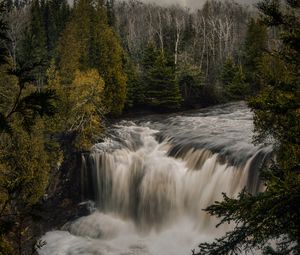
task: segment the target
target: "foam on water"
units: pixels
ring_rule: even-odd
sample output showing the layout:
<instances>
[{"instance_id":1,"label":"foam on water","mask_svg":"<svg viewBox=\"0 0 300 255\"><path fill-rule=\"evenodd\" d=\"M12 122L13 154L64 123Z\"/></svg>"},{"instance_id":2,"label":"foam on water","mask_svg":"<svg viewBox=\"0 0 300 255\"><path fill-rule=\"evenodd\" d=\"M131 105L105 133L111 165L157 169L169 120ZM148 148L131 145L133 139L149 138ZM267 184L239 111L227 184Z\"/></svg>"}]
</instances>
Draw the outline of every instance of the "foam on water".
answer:
<instances>
[{"instance_id":1,"label":"foam on water","mask_svg":"<svg viewBox=\"0 0 300 255\"><path fill-rule=\"evenodd\" d=\"M220 107L216 107L203 111L192 112L163 118L154 116L129 122L122 122L112 128L111 133L104 142L94 146L90 155L83 160L86 164L83 168L82 178L92 191L97 210L89 216L81 218L67 225L63 231L51 231L41 238L48 243L39 251L39 255L107 255L155 255L159 254L170 255L191 254L191 250L201 242L212 240L232 227L228 225L216 229L217 220L208 215L202 210L216 201L222 199L222 191L233 198L245 187L253 194L263 188L259 180L258 170L271 153L271 146L255 146L251 144L252 128L252 115L243 102Z\"/></svg>"}]
</instances>

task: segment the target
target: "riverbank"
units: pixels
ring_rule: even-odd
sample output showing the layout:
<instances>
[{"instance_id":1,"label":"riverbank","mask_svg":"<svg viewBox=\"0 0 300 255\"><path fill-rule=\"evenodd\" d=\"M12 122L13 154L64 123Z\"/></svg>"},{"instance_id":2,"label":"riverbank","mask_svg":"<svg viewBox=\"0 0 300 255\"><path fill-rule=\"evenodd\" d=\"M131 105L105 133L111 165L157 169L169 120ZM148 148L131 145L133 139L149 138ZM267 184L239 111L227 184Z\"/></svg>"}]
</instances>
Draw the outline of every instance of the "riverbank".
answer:
<instances>
[{"instance_id":1,"label":"riverbank","mask_svg":"<svg viewBox=\"0 0 300 255\"><path fill-rule=\"evenodd\" d=\"M89 213L85 205L80 206L82 194L81 193L81 185L80 181L81 175L81 153L72 150L72 148L69 148L68 156L59 170L55 172L51 178L51 183L48 188L46 197L35 207L35 214L39 217L39 221L34 223L34 231L33 235L38 238L47 232L56 229L61 229L67 222L72 221ZM207 109L216 107L223 108L217 105L208 107L204 107L196 109L182 109L170 112L158 112L148 109L149 110L141 109L136 109L133 111L128 111L118 118L110 118L105 121L107 121L106 125L109 127L114 123L124 120L139 119L147 118L155 120L164 119L164 116L173 116L187 114L197 111L206 111ZM222 105L228 107L229 105L243 103L244 102L233 102Z\"/></svg>"},{"instance_id":2,"label":"riverbank","mask_svg":"<svg viewBox=\"0 0 300 255\"><path fill-rule=\"evenodd\" d=\"M203 209L215 201L222 199L221 193L225 192L230 196L235 196L246 186L249 191L255 193L261 187L258 178L258 169L267 157L270 148L262 146L256 146L251 143L253 126L252 112L243 102L239 102L191 111L165 115L149 115L122 121L117 125L111 126L108 138L93 147L93 152L89 158L86 170L91 179L84 183L93 188L97 211L68 224L62 231L51 231L42 237L48 244L41 250L40 255L52 255L59 251L62 255L71 254L78 255L83 253L96 254L127 254L150 255L163 253L168 255L187 254L202 241L209 241L224 232L214 228L216 222L203 213Z\"/></svg>"}]
</instances>

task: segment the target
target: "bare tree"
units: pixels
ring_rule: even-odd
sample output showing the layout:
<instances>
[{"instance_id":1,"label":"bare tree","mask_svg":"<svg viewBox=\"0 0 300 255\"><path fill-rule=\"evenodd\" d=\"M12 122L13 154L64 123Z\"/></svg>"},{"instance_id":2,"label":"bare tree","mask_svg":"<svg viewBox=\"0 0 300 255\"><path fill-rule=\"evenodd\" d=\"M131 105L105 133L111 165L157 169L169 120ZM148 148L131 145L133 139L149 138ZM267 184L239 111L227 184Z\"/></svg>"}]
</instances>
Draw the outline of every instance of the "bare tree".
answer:
<instances>
[{"instance_id":1,"label":"bare tree","mask_svg":"<svg viewBox=\"0 0 300 255\"><path fill-rule=\"evenodd\" d=\"M192 12L179 6L167 6L163 7L152 3L147 4L134 0L130 0L125 2L117 2L116 7L117 27L121 36L123 44L133 58L138 64L141 60L141 53L146 44L150 42L156 45L157 49L166 50L174 53L174 62L176 66L184 63L184 65L198 66L204 73L208 84L212 83L213 79L216 79L218 73L226 58L230 57L235 58L240 58L239 53L244 40L248 13L246 9L240 5L231 1L223 1L211 0L206 2L202 9Z\"/></svg>"},{"instance_id":2,"label":"bare tree","mask_svg":"<svg viewBox=\"0 0 300 255\"><path fill-rule=\"evenodd\" d=\"M23 37L25 29L29 24L29 17L30 15L28 5L26 8L26 6L23 8L14 8L8 13L7 18L8 29L7 33L9 40L8 44L6 42L6 47L13 62L13 66L15 67L17 63L17 51Z\"/></svg>"}]
</instances>

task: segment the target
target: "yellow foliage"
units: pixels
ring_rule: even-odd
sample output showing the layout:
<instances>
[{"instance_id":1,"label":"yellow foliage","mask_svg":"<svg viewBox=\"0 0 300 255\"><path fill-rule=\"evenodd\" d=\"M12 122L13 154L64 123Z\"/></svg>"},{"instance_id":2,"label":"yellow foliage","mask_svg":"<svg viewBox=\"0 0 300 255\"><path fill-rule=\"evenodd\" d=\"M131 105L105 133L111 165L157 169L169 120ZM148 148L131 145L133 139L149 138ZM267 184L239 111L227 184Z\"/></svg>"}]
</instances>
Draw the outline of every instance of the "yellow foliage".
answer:
<instances>
[{"instance_id":1,"label":"yellow foliage","mask_svg":"<svg viewBox=\"0 0 300 255\"><path fill-rule=\"evenodd\" d=\"M6 240L4 236L0 236L0 255L11 255L13 254L13 250L9 243Z\"/></svg>"},{"instance_id":2,"label":"yellow foliage","mask_svg":"<svg viewBox=\"0 0 300 255\"><path fill-rule=\"evenodd\" d=\"M2 199L11 198L22 202L22 204L34 204L42 197L47 186L50 169L50 163L47 151L46 152L43 133L44 126L42 121L40 119L35 125L31 135L30 135L21 128L20 120L15 120L12 125L13 131L12 136L8 135L2 134L0 147L1 153L0 157L2 164L1 163L0 184L1 189L0 191ZM5 201L1 200L1 204Z\"/></svg>"},{"instance_id":3,"label":"yellow foliage","mask_svg":"<svg viewBox=\"0 0 300 255\"><path fill-rule=\"evenodd\" d=\"M60 57L60 72L62 77L63 82L67 84L72 82L76 69L78 69L80 64L81 50L82 52L81 44L76 37L76 27L71 25L67 25L64 34L63 40L61 40L58 46L58 50ZM64 43L64 42L68 42L69 43Z\"/></svg>"},{"instance_id":4,"label":"yellow foliage","mask_svg":"<svg viewBox=\"0 0 300 255\"><path fill-rule=\"evenodd\" d=\"M124 71L123 62L123 50L117 36L108 23L106 11L102 1L98 2L79 0L74 7L72 17L66 27L59 42L58 52L60 57L59 69L62 84L70 85L75 77L76 70L85 71L92 69L96 69L105 81L104 92L106 111L116 115L121 114L124 106L126 95L126 89L127 77Z\"/></svg>"},{"instance_id":5,"label":"yellow foliage","mask_svg":"<svg viewBox=\"0 0 300 255\"><path fill-rule=\"evenodd\" d=\"M3 114L10 110L12 106L15 99L16 93L18 90L17 80L16 77L7 74L8 69L10 68L10 64L0 65L0 110Z\"/></svg>"},{"instance_id":6,"label":"yellow foliage","mask_svg":"<svg viewBox=\"0 0 300 255\"><path fill-rule=\"evenodd\" d=\"M73 102L73 106L71 110L71 115L75 117L72 123L71 130L79 131L79 135L76 143L77 147L84 149L89 149L92 144L94 139L100 135L101 129L101 113L103 112L102 105L102 94L104 87L104 81L100 76L97 70L93 69L85 72L76 71L74 81L72 85L73 89L69 99Z\"/></svg>"},{"instance_id":7,"label":"yellow foliage","mask_svg":"<svg viewBox=\"0 0 300 255\"><path fill-rule=\"evenodd\" d=\"M56 91L60 99L58 107L59 111L53 122L53 118L49 123L49 126L52 132L69 134L76 133L76 138L75 145L77 149L89 149L100 135L102 130L101 125L101 118L104 110L102 104L103 92L105 84L97 70L93 69L82 71L76 70L74 74L74 79L72 83L68 85L62 83L58 74L52 65L48 72L48 87Z\"/></svg>"}]
</instances>

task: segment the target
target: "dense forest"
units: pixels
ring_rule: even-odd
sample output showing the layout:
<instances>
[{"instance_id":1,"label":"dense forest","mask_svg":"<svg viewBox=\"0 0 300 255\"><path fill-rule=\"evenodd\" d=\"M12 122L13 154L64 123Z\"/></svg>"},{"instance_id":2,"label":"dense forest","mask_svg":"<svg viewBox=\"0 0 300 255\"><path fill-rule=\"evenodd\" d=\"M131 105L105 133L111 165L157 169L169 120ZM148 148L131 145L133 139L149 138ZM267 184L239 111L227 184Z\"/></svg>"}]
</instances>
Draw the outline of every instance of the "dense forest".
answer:
<instances>
[{"instance_id":1,"label":"dense forest","mask_svg":"<svg viewBox=\"0 0 300 255\"><path fill-rule=\"evenodd\" d=\"M238 224L234 230L212 244L201 244L196 254L240 254L240 249L265 248L266 254L299 254L300 236L299 208L300 200L299 182L300 150L300 76L299 72L300 48L300 0L279 1L275 0L265 0L260 3L257 10L251 10L233 1L207 1L201 10L190 10L177 5L164 7L150 3L146 4L135 0L123 1L105 0L76 0L71 7L66 0L1 0L0 29L0 237L0 254L29 254L30 246L37 241L32 225L37 220L37 207L44 203L55 189L55 180L66 164L73 164L74 157L92 146L104 136L106 120L118 117L127 112L145 111L166 112L202 107L234 100L249 100L250 107L254 110L257 141L275 139L277 159L263 174L266 191L257 195L242 192L238 199L231 199L224 195L224 202L213 205L207 209L210 214L221 217L223 223L233 221ZM268 246L270 240L276 240L278 250ZM38 249L43 243L36 243L32 250Z\"/></svg>"}]
</instances>

